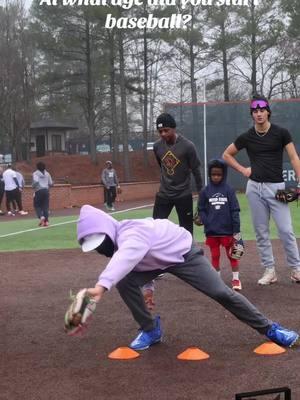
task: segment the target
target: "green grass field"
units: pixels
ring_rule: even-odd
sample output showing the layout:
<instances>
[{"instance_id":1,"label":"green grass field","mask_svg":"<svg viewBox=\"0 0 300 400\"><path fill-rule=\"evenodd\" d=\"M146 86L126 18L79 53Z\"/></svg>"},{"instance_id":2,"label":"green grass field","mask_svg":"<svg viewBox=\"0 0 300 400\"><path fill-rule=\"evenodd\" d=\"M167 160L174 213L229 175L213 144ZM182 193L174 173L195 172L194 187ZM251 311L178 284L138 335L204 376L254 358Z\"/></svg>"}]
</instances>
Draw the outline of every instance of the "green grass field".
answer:
<instances>
[{"instance_id":1,"label":"green grass field","mask_svg":"<svg viewBox=\"0 0 300 400\"><path fill-rule=\"evenodd\" d=\"M76 240L76 221L79 211L77 208L73 216L63 217L59 217L51 216L51 226L48 228L37 228L37 218L27 219L23 219L19 218L8 221L0 221L0 252L9 251L20 251L50 249L67 249L79 247ZM252 226L250 214L246 198L244 194L238 194L241 210L241 225L242 235L244 240L254 240L255 236ZM152 215L152 208L146 208L113 214L117 220L125 219L144 218ZM300 226L299 209L296 202L290 205L292 215L295 235L300 238ZM200 242L204 241L203 228L195 227L195 239ZM277 238L277 232L273 222L271 224L271 238ZM174 210L169 218L174 222L178 222L176 213Z\"/></svg>"}]
</instances>

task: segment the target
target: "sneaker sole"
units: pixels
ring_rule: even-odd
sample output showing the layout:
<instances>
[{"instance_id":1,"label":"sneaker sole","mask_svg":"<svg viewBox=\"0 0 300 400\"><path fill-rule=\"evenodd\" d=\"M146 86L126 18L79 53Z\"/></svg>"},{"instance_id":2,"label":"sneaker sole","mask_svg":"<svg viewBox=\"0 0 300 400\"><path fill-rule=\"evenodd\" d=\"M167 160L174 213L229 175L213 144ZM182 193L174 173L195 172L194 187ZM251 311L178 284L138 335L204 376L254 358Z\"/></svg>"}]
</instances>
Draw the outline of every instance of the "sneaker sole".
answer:
<instances>
[{"instance_id":1,"label":"sneaker sole","mask_svg":"<svg viewBox=\"0 0 300 400\"><path fill-rule=\"evenodd\" d=\"M299 334L296 339L288 346L290 348L295 346L299 346L300 344L300 339Z\"/></svg>"},{"instance_id":2,"label":"sneaker sole","mask_svg":"<svg viewBox=\"0 0 300 400\"><path fill-rule=\"evenodd\" d=\"M162 340L162 338L159 339L151 344L151 345L146 346L146 347L139 348L131 347L130 345L130 348L134 350L139 351L145 350L156 344L160 343Z\"/></svg>"},{"instance_id":3,"label":"sneaker sole","mask_svg":"<svg viewBox=\"0 0 300 400\"><path fill-rule=\"evenodd\" d=\"M271 281L267 283L262 283L258 282L259 285L264 286L265 286L276 283L278 280L276 279L278 278L274 279Z\"/></svg>"},{"instance_id":4,"label":"sneaker sole","mask_svg":"<svg viewBox=\"0 0 300 400\"><path fill-rule=\"evenodd\" d=\"M233 290L237 291L241 291L243 289L240 287L232 287Z\"/></svg>"},{"instance_id":5,"label":"sneaker sole","mask_svg":"<svg viewBox=\"0 0 300 400\"><path fill-rule=\"evenodd\" d=\"M300 280L294 279L296 278L291 277L291 281L294 283L300 284Z\"/></svg>"}]
</instances>

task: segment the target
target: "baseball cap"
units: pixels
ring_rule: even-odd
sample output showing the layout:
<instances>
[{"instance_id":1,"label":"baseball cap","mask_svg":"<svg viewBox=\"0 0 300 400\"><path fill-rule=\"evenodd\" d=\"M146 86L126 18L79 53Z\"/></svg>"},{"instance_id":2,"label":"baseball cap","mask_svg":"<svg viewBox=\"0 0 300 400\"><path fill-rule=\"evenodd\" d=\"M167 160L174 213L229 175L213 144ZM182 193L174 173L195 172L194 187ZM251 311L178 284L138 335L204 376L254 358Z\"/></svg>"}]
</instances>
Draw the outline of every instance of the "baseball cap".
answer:
<instances>
[{"instance_id":1,"label":"baseball cap","mask_svg":"<svg viewBox=\"0 0 300 400\"><path fill-rule=\"evenodd\" d=\"M167 113L162 113L157 117L156 124L157 129L164 128L175 128L176 126L176 124L175 120L172 115L171 115Z\"/></svg>"},{"instance_id":2,"label":"baseball cap","mask_svg":"<svg viewBox=\"0 0 300 400\"><path fill-rule=\"evenodd\" d=\"M87 236L83 238L83 240L81 244L82 251L84 252L88 252L95 249L101 245L101 244L104 240L106 235L102 233L96 233Z\"/></svg>"}]
</instances>

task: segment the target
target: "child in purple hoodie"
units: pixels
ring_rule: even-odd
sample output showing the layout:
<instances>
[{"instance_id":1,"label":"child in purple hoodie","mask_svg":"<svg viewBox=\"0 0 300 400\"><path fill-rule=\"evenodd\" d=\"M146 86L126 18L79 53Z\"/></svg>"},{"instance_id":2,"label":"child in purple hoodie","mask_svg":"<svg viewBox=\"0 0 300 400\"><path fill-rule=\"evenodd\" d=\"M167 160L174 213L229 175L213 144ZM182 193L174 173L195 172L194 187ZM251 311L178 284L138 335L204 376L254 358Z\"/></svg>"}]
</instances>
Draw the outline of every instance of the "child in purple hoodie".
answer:
<instances>
[{"instance_id":1,"label":"child in purple hoodie","mask_svg":"<svg viewBox=\"0 0 300 400\"><path fill-rule=\"evenodd\" d=\"M162 340L162 332L159 315L153 318L146 306L141 289L143 285L152 280L162 273L170 273L181 279L219 303L240 320L281 346L291 347L300 338L298 333L284 328L278 324L271 321L265 316L243 296L226 286L208 260L203 254L203 250L194 243L190 232L166 219L156 219L150 218L118 221L106 213L89 205L81 207L80 215L77 225L77 238L84 252L95 250L100 254L110 258L106 268L101 272L94 288L90 288L86 291L95 301L99 301L105 292L116 286L123 300L130 310L134 318L140 327L140 332L130 345L131 349L140 350L146 349Z\"/></svg>"}]
</instances>

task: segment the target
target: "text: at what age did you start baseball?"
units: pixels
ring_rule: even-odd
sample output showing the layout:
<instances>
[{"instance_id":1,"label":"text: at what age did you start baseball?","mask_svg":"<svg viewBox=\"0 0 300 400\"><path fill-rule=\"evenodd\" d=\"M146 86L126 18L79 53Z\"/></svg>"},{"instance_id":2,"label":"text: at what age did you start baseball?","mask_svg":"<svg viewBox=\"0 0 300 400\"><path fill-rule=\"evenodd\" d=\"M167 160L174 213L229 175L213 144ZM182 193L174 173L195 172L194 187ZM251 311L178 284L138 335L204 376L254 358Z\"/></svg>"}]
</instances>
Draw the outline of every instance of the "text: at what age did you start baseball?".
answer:
<instances>
[{"instance_id":1,"label":"text: at what age did you start baseball?","mask_svg":"<svg viewBox=\"0 0 300 400\"><path fill-rule=\"evenodd\" d=\"M157 29L178 29L182 28L192 20L192 15L188 14L172 14L169 16L159 18L150 13L146 16L140 17L128 17L124 16L117 18L110 13L106 15L105 26L106 29L111 29L115 28L122 29ZM65 6L107 6L111 7L116 6L127 10L134 6L137 7L143 5L143 0L40 0L40 5L54 6L59 4ZM182 10L185 10L188 5L197 6L195 5L216 6L229 5L249 6L249 0L147 0L147 4L151 7L174 6L179 1ZM254 3L261 0L253 0Z\"/></svg>"},{"instance_id":2,"label":"text: at what age did you start baseball?","mask_svg":"<svg viewBox=\"0 0 300 400\"><path fill-rule=\"evenodd\" d=\"M143 6L143 0L40 0L40 5L46 5L51 6L62 5L66 6L70 5L87 6L118 6L124 9L129 9L135 6ZM184 10L188 5L197 6L201 5L204 6L246 6L250 7L252 0L147 0L147 4L150 6L174 6L180 3L181 8ZM253 0L253 5L256 6L263 0Z\"/></svg>"}]
</instances>

